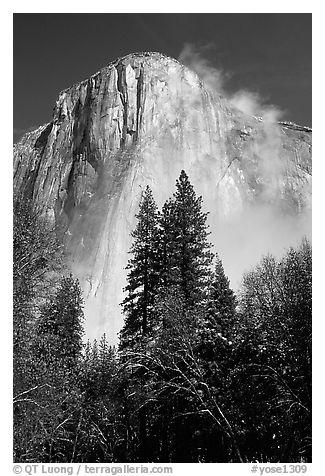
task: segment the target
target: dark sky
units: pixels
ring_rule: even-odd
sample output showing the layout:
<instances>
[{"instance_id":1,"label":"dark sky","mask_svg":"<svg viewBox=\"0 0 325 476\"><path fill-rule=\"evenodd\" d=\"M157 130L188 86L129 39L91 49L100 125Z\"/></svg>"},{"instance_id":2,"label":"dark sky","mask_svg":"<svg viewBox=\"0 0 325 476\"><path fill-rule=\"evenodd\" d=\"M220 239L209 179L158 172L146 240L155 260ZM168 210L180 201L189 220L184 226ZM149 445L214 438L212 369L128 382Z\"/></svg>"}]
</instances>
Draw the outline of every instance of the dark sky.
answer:
<instances>
[{"instance_id":1,"label":"dark sky","mask_svg":"<svg viewBox=\"0 0 325 476\"><path fill-rule=\"evenodd\" d=\"M286 111L284 118L311 127L311 14L222 14L218 13L200 14L109 14L53 14L14 14L14 139L18 138L26 131L51 120L52 112L58 93L76 82L85 79L118 57L137 51L157 51L177 58L185 43L191 43L199 47L214 43L215 49L208 49L209 59L213 65L231 73L227 86L230 92L245 89L257 92L269 103L276 105Z\"/></svg>"}]
</instances>

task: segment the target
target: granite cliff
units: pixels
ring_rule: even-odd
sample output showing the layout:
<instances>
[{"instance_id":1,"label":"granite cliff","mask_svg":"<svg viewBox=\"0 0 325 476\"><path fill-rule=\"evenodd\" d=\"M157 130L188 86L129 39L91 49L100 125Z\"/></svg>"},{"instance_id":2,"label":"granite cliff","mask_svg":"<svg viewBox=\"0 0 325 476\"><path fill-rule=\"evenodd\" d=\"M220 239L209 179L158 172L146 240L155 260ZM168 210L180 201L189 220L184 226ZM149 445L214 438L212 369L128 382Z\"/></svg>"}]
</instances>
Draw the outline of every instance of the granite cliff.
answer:
<instances>
[{"instance_id":1,"label":"granite cliff","mask_svg":"<svg viewBox=\"0 0 325 476\"><path fill-rule=\"evenodd\" d=\"M110 64L88 79L76 84L60 93L50 122L27 134L14 146L14 186L16 191L28 193L60 226L62 237L70 254L71 266L80 279L84 291L87 335L94 338L105 331L114 342L122 323L119 307L125 282L125 266L131 241L130 234L143 188L149 183L159 206L172 194L180 169L185 169L198 194L202 195L206 210L210 211L209 220L212 232L211 239L225 261L230 277L236 278L229 256L256 247L250 231L259 237L260 242L272 242L282 235L286 235L288 240L309 232L309 217L311 190L311 130L293 123L264 121L260 118L246 115L230 106L227 99L207 89L196 74L175 60L158 53L139 53L129 55Z\"/></svg>"}]
</instances>

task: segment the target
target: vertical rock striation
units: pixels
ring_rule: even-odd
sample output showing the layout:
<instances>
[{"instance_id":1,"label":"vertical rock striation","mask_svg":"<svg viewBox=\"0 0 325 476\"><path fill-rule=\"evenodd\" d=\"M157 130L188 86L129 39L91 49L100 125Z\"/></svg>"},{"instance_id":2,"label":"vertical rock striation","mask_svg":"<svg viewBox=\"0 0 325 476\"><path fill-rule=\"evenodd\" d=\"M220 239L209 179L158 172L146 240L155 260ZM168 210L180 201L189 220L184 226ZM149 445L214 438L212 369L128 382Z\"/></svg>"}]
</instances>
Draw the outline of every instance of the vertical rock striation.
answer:
<instances>
[{"instance_id":1,"label":"vertical rock striation","mask_svg":"<svg viewBox=\"0 0 325 476\"><path fill-rule=\"evenodd\" d=\"M52 121L25 136L14 148L14 186L17 191L26 193L44 207L46 211L59 225L70 256L72 268L81 280L86 302L86 332L89 337L95 337L106 331L114 342L122 323L119 307L125 282L125 268L130 242L130 235L143 187L150 185L159 206L172 194L175 181L181 169L185 169L197 192L202 195L206 209L210 211L211 240L222 247L222 240L218 242L218 234L222 228L251 210L258 209L265 216L271 209L273 216L302 217L310 207L311 167L311 130L291 123L267 123L258 118L247 116L229 106L226 99L207 90L195 74L175 60L157 53L141 53L129 55L114 62L91 77L61 92L55 106Z\"/></svg>"}]
</instances>

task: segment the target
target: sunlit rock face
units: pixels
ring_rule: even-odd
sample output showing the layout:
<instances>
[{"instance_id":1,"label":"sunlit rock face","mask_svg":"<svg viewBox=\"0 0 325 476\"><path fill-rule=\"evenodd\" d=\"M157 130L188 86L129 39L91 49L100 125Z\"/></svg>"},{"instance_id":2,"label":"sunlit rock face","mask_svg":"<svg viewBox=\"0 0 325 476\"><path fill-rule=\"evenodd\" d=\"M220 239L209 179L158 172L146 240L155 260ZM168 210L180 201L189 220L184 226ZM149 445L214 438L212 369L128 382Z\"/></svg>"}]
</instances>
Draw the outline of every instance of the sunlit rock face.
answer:
<instances>
[{"instance_id":1,"label":"sunlit rock face","mask_svg":"<svg viewBox=\"0 0 325 476\"><path fill-rule=\"evenodd\" d=\"M119 304L122 300L126 274L125 267L131 242L130 232L135 226L134 216L137 211L142 190L149 183L159 207L173 193L176 179L182 168L186 171L197 193L203 197L205 210L209 211L210 237L221 257L233 285L237 285L241 272L250 266L266 251L279 252L305 234L310 235L311 155L311 129L288 123L271 123L246 115L231 107L224 98L206 89L196 74L175 60L157 53L128 54L89 78L60 93L54 109L52 121L25 136L14 148L14 187L20 192L27 191L59 225L68 250L73 271L78 275L84 292L87 337L97 337L106 332L111 342L115 342L123 321Z\"/></svg>"}]
</instances>

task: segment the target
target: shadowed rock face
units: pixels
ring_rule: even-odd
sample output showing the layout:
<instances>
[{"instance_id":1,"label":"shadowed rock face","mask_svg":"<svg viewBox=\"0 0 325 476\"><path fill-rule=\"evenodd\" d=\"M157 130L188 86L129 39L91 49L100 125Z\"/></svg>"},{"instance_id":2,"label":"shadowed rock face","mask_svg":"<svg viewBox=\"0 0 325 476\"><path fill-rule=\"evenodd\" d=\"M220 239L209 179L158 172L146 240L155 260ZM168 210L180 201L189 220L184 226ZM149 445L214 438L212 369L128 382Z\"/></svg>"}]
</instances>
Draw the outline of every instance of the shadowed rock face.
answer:
<instances>
[{"instance_id":1,"label":"shadowed rock face","mask_svg":"<svg viewBox=\"0 0 325 476\"><path fill-rule=\"evenodd\" d=\"M125 267L131 242L129 233L135 226L134 216L137 210L142 190L149 183L159 206L173 193L175 181L182 168L186 171L198 194L203 196L204 206L210 212L211 240L215 245L234 284L245 267L254 264L255 254L264 251L262 243L277 251L304 233L309 233L309 216L311 188L311 130L291 123L270 123L243 114L228 105L227 100L207 90L195 74L175 60L156 53L128 54L89 78L60 93L51 122L24 136L14 149L14 185L16 190L28 192L61 227L63 238L70 254L73 271L79 276L85 294L86 332L91 339L106 331L113 343L122 324L119 308L125 283ZM237 268L231 260L237 260Z\"/></svg>"}]
</instances>

